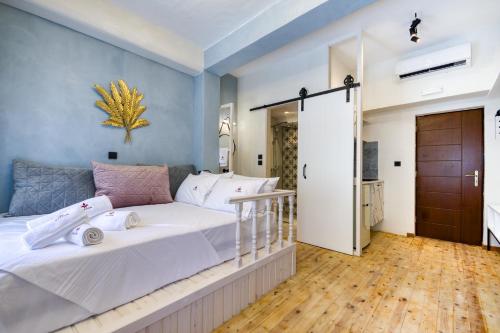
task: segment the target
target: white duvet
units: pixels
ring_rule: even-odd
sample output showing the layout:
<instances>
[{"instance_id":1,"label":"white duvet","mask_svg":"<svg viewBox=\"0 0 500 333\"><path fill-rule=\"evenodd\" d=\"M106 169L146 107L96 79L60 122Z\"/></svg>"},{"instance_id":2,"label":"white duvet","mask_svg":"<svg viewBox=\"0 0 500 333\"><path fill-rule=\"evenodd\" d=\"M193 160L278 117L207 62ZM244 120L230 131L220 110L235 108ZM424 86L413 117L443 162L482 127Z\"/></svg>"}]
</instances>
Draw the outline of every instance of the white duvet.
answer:
<instances>
[{"instance_id":1,"label":"white duvet","mask_svg":"<svg viewBox=\"0 0 500 333\"><path fill-rule=\"evenodd\" d=\"M133 207L126 209L136 211L142 219L142 225L126 231L115 231L105 232L104 241L99 245L82 248L62 241L43 249L32 251L23 247L19 237L26 229L26 218L0 219L0 332L42 332L54 330L136 299L172 282L182 279L234 257L235 227L233 214L211 210L177 202L170 204ZM243 226L244 248L248 248L249 225L245 222ZM262 222L259 232L263 233Z\"/></svg>"}]
</instances>

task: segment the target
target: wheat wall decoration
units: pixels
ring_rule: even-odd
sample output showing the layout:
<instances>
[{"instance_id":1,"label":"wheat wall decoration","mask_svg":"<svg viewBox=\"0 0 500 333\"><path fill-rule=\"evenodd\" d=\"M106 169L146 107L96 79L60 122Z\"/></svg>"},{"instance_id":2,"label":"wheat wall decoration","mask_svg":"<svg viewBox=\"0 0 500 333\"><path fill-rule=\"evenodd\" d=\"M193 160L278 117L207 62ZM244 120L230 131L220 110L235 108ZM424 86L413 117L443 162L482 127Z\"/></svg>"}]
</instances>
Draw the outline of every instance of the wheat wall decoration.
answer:
<instances>
[{"instance_id":1,"label":"wheat wall decoration","mask_svg":"<svg viewBox=\"0 0 500 333\"><path fill-rule=\"evenodd\" d=\"M97 92L102 96L102 100L96 101L96 106L98 107L108 114L109 118L101 123L103 125L112 127L125 128L126 131L125 143L131 143L131 131L134 129L147 126L150 124L148 120L139 117L146 111L146 107L140 104L143 98L143 94L138 92L135 87L130 91L125 81L121 80L118 80L119 91L114 82L110 82L110 94L104 88L97 84L94 87Z\"/></svg>"}]
</instances>

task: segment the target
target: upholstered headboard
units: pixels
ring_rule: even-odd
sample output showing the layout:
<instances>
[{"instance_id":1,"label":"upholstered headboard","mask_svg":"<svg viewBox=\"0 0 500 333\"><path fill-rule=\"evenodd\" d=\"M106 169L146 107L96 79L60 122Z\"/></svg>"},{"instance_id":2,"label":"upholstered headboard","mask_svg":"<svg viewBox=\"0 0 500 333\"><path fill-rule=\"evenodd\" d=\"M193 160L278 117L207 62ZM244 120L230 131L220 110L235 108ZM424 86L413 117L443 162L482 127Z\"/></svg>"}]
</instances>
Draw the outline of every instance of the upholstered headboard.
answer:
<instances>
[{"instance_id":1,"label":"upholstered headboard","mask_svg":"<svg viewBox=\"0 0 500 333\"><path fill-rule=\"evenodd\" d=\"M10 203L9 212L9 216L15 216L47 214L62 208L94 196L95 192L95 188L92 169L49 166L34 162L19 160L13 161L14 193ZM192 165L182 165L178 166L169 166L169 177L171 194L173 198L182 182L190 173L195 174L197 169Z\"/></svg>"}]
</instances>

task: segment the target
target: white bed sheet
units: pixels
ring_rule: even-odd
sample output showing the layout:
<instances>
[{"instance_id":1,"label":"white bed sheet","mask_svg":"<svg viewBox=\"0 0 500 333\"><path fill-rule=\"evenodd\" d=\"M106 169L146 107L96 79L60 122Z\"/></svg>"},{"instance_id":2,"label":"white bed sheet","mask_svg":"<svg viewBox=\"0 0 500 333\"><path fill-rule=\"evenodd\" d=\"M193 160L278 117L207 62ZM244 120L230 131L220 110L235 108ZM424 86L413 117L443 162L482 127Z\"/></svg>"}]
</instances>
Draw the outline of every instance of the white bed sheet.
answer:
<instances>
[{"instance_id":1,"label":"white bed sheet","mask_svg":"<svg viewBox=\"0 0 500 333\"><path fill-rule=\"evenodd\" d=\"M104 243L84 248L62 242L41 250L30 251L23 248L18 236L26 230L25 224L31 217L0 219L0 332L43 332L56 329L108 310L149 293L167 284L192 275L234 257L235 229L235 214L206 209L187 204L174 202L166 205L137 206L122 209L136 211L142 219L143 226L126 231L105 232ZM246 252L250 246L250 222L246 221L242 225L243 248ZM259 217L259 247L263 245L265 225Z\"/></svg>"}]
</instances>

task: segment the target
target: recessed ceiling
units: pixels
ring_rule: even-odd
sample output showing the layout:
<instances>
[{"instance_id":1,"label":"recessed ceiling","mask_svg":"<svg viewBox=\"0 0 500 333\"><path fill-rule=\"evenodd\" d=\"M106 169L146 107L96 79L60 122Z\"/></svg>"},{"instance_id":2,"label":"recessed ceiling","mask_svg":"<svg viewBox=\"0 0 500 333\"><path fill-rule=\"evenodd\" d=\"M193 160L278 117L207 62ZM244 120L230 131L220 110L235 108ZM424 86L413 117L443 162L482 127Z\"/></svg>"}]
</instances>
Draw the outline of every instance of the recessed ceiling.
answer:
<instances>
[{"instance_id":1,"label":"recessed ceiling","mask_svg":"<svg viewBox=\"0 0 500 333\"><path fill-rule=\"evenodd\" d=\"M140 0L111 0L114 5L134 13L142 17L146 20L171 31L191 41L203 49L206 49L226 36L271 6L280 1L258 0Z\"/></svg>"}]
</instances>

